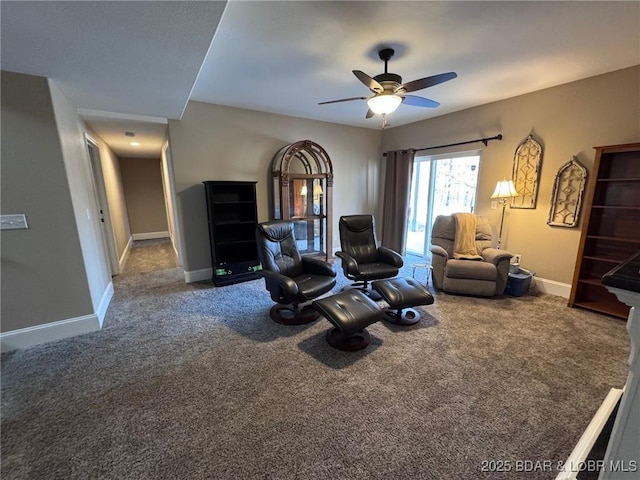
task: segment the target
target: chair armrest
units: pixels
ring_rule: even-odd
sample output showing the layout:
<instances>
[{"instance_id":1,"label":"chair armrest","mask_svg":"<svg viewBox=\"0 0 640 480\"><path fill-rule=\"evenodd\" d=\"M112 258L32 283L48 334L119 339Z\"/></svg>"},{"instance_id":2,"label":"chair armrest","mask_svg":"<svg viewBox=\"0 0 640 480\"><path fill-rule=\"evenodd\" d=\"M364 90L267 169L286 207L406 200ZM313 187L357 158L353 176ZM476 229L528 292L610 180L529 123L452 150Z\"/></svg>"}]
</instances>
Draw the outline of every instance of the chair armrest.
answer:
<instances>
[{"instance_id":1,"label":"chair armrest","mask_svg":"<svg viewBox=\"0 0 640 480\"><path fill-rule=\"evenodd\" d=\"M359 269L357 261L352 257L346 253L342 251L337 251L335 255L342 259L342 265L345 275L356 275L359 273Z\"/></svg>"},{"instance_id":2,"label":"chair armrest","mask_svg":"<svg viewBox=\"0 0 640 480\"><path fill-rule=\"evenodd\" d=\"M306 256L302 256L303 271L306 273L336 277L336 272L333 266L327 262L319 258L310 257Z\"/></svg>"},{"instance_id":3,"label":"chair armrest","mask_svg":"<svg viewBox=\"0 0 640 480\"><path fill-rule=\"evenodd\" d=\"M398 253L393 250L383 246L379 246L378 249L378 253L380 257L384 262L399 268L403 267L403 259Z\"/></svg>"},{"instance_id":4,"label":"chair armrest","mask_svg":"<svg viewBox=\"0 0 640 480\"><path fill-rule=\"evenodd\" d=\"M297 297L299 290L297 283L291 278L281 274L267 270L261 270L256 272L265 279L266 286L270 293L273 300L280 303L291 303Z\"/></svg>"},{"instance_id":5,"label":"chair armrest","mask_svg":"<svg viewBox=\"0 0 640 480\"><path fill-rule=\"evenodd\" d=\"M492 263L496 265L502 261L511 259L513 255L509 252L503 250L492 248L487 248L482 251L482 256L484 261Z\"/></svg>"},{"instance_id":6,"label":"chair armrest","mask_svg":"<svg viewBox=\"0 0 640 480\"><path fill-rule=\"evenodd\" d=\"M448 259L448 255L447 251L443 248L437 245L431 245L430 250L433 254L438 255L442 257L444 257L445 260Z\"/></svg>"}]
</instances>

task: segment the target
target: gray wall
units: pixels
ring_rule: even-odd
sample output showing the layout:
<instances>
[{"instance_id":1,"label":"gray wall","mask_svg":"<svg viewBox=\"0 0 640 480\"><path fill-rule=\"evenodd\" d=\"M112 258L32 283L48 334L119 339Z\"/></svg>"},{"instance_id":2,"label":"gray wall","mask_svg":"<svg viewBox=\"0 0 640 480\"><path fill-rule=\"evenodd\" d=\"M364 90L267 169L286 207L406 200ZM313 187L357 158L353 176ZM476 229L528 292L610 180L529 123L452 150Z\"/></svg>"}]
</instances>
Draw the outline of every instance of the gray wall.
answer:
<instances>
[{"instance_id":1,"label":"gray wall","mask_svg":"<svg viewBox=\"0 0 640 480\"><path fill-rule=\"evenodd\" d=\"M25 213L30 229L1 231L1 264L2 272L1 295L2 332L28 327L93 313L92 302L68 179L49 86L46 78L2 72L1 79L2 144L1 149L1 214Z\"/></svg>"},{"instance_id":2,"label":"gray wall","mask_svg":"<svg viewBox=\"0 0 640 480\"><path fill-rule=\"evenodd\" d=\"M502 133L505 139L500 142L491 142L483 151L479 173L477 212L490 218L496 229L500 221L500 210L492 210L490 197L497 181L504 177L511 178L515 148L531 133L543 143L544 153L536 209L507 209L503 235L505 249L523 255L521 264L543 278L571 284L579 242L581 224L575 228L549 227L547 223L555 174L560 167L575 156L591 172L594 159L594 146L640 142L640 66L631 68L446 115L414 124L389 129L382 132L383 151L415 147L424 147L452 143ZM458 149L483 148L481 143Z\"/></svg>"},{"instance_id":3,"label":"gray wall","mask_svg":"<svg viewBox=\"0 0 640 480\"><path fill-rule=\"evenodd\" d=\"M328 123L190 101L182 120L169 122L170 142L174 166L183 249L183 260L185 272L211 268L204 190L201 182L205 180L234 180L257 181L258 217L261 222L273 218L270 210L272 189L271 162L277 151L284 146L300 140L309 139L324 147L333 162L335 176L334 191L334 248L338 245L337 222L341 215L356 213L377 213L378 201L380 131L344 126Z\"/></svg>"},{"instance_id":4,"label":"gray wall","mask_svg":"<svg viewBox=\"0 0 640 480\"><path fill-rule=\"evenodd\" d=\"M162 181L160 159L138 158L121 158L119 162L122 181L129 218L131 234L139 234L155 232L168 232L166 209Z\"/></svg>"}]
</instances>

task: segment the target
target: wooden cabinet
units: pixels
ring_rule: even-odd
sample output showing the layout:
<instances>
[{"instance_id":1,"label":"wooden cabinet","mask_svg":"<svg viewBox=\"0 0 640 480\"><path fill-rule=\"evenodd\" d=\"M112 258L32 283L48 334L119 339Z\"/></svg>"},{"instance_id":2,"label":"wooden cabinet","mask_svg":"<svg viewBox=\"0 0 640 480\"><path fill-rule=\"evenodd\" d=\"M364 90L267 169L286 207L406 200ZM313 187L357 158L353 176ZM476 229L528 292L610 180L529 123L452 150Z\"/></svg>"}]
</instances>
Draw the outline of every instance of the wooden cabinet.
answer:
<instances>
[{"instance_id":1,"label":"wooden cabinet","mask_svg":"<svg viewBox=\"0 0 640 480\"><path fill-rule=\"evenodd\" d=\"M204 181L205 190L212 261L213 275L212 279L215 285L220 286L237 283L258 278L257 272L261 269L258 257L255 233L257 223L256 182Z\"/></svg>"},{"instance_id":2,"label":"wooden cabinet","mask_svg":"<svg viewBox=\"0 0 640 480\"><path fill-rule=\"evenodd\" d=\"M589 186L588 196L586 200L582 231L569 302L569 306L588 309L626 319L629 313L629 307L621 302L601 284L601 277L640 249L640 143L622 145L595 147L596 155Z\"/></svg>"}]
</instances>

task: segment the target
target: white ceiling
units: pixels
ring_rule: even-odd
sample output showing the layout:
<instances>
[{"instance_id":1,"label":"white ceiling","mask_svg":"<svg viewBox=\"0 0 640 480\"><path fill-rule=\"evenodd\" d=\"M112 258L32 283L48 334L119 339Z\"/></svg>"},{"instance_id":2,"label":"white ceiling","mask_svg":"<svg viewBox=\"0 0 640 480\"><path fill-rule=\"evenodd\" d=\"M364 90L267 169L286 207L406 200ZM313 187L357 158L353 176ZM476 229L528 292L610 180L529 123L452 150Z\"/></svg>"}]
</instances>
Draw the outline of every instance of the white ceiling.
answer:
<instances>
[{"instance_id":1,"label":"white ceiling","mask_svg":"<svg viewBox=\"0 0 640 480\"><path fill-rule=\"evenodd\" d=\"M2 2L2 69L56 78L71 101L94 115L85 117L99 134L122 135L124 130L113 120L99 122L100 111L114 112L130 119L135 115L180 119L188 99L369 128L381 128L381 118L365 119L366 102L358 101L319 106L318 102L370 94L350 71L359 69L374 77L385 69L376 52L382 47L394 47L396 54L389 63L389 71L400 74L405 82L448 71L457 71L458 79L414 93L442 103L436 110L402 105L389 118L392 127L640 64L640 1L566 2L346 1L236 1L226 2L160 1L98 2Z\"/></svg>"}]
</instances>

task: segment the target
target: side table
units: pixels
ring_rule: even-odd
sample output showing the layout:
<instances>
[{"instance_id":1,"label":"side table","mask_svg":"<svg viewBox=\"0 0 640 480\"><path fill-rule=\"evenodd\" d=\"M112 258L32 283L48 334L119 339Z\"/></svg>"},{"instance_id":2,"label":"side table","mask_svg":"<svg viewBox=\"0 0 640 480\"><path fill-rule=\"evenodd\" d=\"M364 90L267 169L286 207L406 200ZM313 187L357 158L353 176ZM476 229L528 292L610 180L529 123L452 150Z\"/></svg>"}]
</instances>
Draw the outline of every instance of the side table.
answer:
<instances>
[{"instance_id":1,"label":"side table","mask_svg":"<svg viewBox=\"0 0 640 480\"><path fill-rule=\"evenodd\" d=\"M413 271L412 272L412 278L415 278L416 269L421 268L427 269L426 274L426 285L429 285L429 280L431 276L432 270L432 265L429 263L413 263L412 266Z\"/></svg>"}]
</instances>

